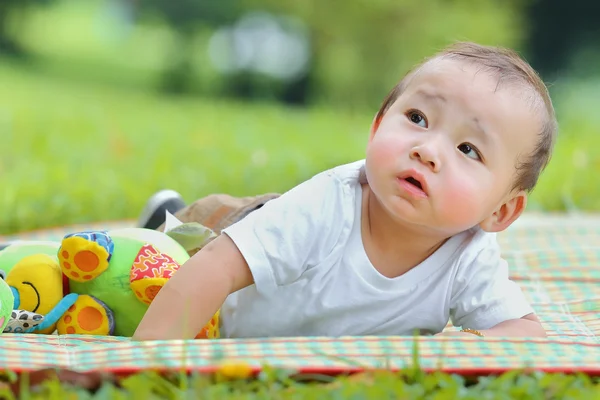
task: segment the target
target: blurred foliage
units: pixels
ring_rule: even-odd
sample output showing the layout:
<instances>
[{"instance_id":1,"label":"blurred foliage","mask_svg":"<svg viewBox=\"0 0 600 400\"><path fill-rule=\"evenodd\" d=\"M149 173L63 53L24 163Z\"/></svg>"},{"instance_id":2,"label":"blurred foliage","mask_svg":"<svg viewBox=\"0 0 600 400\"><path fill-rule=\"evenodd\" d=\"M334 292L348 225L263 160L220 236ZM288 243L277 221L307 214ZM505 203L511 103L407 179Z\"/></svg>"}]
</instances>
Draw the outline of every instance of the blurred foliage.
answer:
<instances>
[{"instance_id":1,"label":"blurred foliage","mask_svg":"<svg viewBox=\"0 0 600 400\"><path fill-rule=\"evenodd\" d=\"M429 56L444 46L456 40L466 40L489 44L519 47L524 38L524 22L521 16L528 1L462 0L422 0L418 2L407 0L358 0L354 1L338 0L323 1L317 0L295 1L265 0L243 0L247 5L301 18L308 25L314 49L314 76L310 89L313 99L323 103L376 107L385 95L410 67L424 57Z\"/></svg>"},{"instance_id":2,"label":"blurred foliage","mask_svg":"<svg viewBox=\"0 0 600 400\"><path fill-rule=\"evenodd\" d=\"M143 1L121 0L127 3L131 3L137 8L140 13L158 16L165 19L173 29L185 33L193 33L202 25L206 25L214 27L233 22L240 14L240 4L238 0L203 1L193 0L180 0L176 1L162 0L145 0Z\"/></svg>"},{"instance_id":3,"label":"blurred foliage","mask_svg":"<svg viewBox=\"0 0 600 400\"><path fill-rule=\"evenodd\" d=\"M600 25L597 20L600 13L600 5L597 1L589 0L569 0L568 5L562 0L531 0L531 5L527 9L527 18L529 22L528 37L526 50L534 67L539 70L544 78L548 80L555 80L566 72L590 76L597 73L597 66L600 61L599 55L600 49Z\"/></svg>"},{"instance_id":4,"label":"blurred foliage","mask_svg":"<svg viewBox=\"0 0 600 400\"><path fill-rule=\"evenodd\" d=\"M118 54L114 52L111 57L128 66L143 62L138 58L145 48L144 58L152 58L152 79L141 70L133 73L128 82L140 79L153 82L154 86L164 92L197 93L212 96L230 96L308 104L320 103L330 106L374 108L411 66L453 41L468 40L488 44L508 46L521 50L548 79L555 80L566 69L578 69L588 74L595 73L593 67L599 60L597 46L600 28L594 17L600 9L598 3L588 0L573 0L566 8L561 0L424 0L417 2L409 0L304 0L300 1L260 0L91 0L83 2L76 0L0 0L0 52L24 53L26 49L37 55L60 40L66 43L77 40L80 32L70 32L70 37L55 37L63 28L63 21L52 19L56 14L46 14L42 19L30 17L43 14L35 7L41 4L72 4L62 9L84 8L97 14L108 8L121 9L113 15L122 14L103 26L105 36L112 30L122 32L114 49L132 42L130 51ZM267 12L278 18L296 21L306 32L312 51L309 70L302 76L285 82L263 74L244 71L224 74L216 70L208 56L209 41L216 30L233 25L251 12ZM80 28L91 29L98 21L88 21L88 27L81 23ZM46 29L41 33L39 23Z\"/></svg>"},{"instance_id":5,"label":"blurred foliage","mask_svg":"<svg viewBox=\"0 0 600 400\"><path fill-rule=\"evenodd\" d=\"M122 6L131 9L138 26L155 26L162 24L169 27L171 39L167 48L162 50L165 58L158 87L169 92L183 92L212 90L209 95L227 95L232 93L248 97L289 99L347 106L376 106L388 91L415 62L455 40L471 40L483 43L519 47L524 38L524 22L521 17L527 2L514 0L500 2L493 0L424 0L417 2L406 0L347 1L341 0L322 1L318 0L291 1L259 0L184 1L158 0L139 1L121 0ZM265 11L284 18L295 18L305 26L313 50L311 68L303 78L282 84L268 77L245 73L227 75L198 77L199 62L207 64L206 43L215 28L232 24L246 12ZM194 79L218 79L220 83L194 85ZM230 90L232 84L245 89L241 91Z\"/></svg>"},{"instance_id":6,"label":"blurred foliage","mask_svg":"<svg viewBox=\"0 0 600 400\"><path fill-rule=\"evenodd\" d=\"M526 51L536 67L554 78L553 72L569 66L569 57L579 54L574 42L589 44L600 34L600 29L591 16L596 3L585 0L575 0L575 7L564 8L560 0L424 0L417 2L409 0L304 0L300 1L260 0L177 0L98 0L82 2L75 0L1 0L0 5L0 44L3 36L15 49L20 43L37 55L53 41L57 31L63 30L62 21L48 19L50 15L32 20L31 5L46 3L72 4L63 8L86 8L102 14L102 8L120 8L120 17L104 25L104 30L128 31L119 36L120 46L135 42L135 50L111 56L120 59L121 64L132 65L141 61L136 59L143 50L154 52L153 84L163 92L196 93L212 96L230 96L308 104L326 104L330 106L374 108L410 67L455 40L466 40L489 44L507 46ZM242 17L253 12L266 12L278 18L296 21L306 32L311 48L310 69L302 76L285 82L263 74L244 71L224 74L216 70L208 56L209 41L217 29L234 25ZM581 13L583 3L588 4L589 13ZM40 32L39 23L46 27L44 33ZM77 39L62 37L66 43ZM598 59L586 56L589 61Z\"/></svg>"},{"instance_id":7,"label":"blurred foliage","mask_svg":"<svg viewBox=\"0 0 600 400\"><path fill-rule=\"evenodd\" d=\"M398 372L382 369L337 377L321 374L303 374L265 366L260 374L254 380L241 377L229 377L220 371L212 376L196 374L188 376L183 373L161 374L154 372L143 372L120 378L108 377L95 385L94 394L79 386L62 383L57 379L49 379L30 391L25 385L15 386L14 394L0 386L0 396L7 399L21 398L58 400L67 399L134 399L169 400L190 399L223 400L302 400L333 399L344 400L375 399L480 400L527 399L538 400L597 399L600 392L600 384L597 379L581 374L542 373L516 370L477 379L438 371L426 373L419 368L408 367ZM92 377L81 381L94 382Z\"/></svg>"},{"instance_id":8,"label":"blurred foliage","mask_svg":"<svg viewBox=\"0 0 600 400\"><path fill-rule=\"evenodd\" d=\"M27 13L32 7L50 3L52 0L0 0L0 53L15 55L23 55L24 51L19 45L18 40L18 36L20 32L21 24L21 19L25 17Z\"/></svg>"},{"instance_id":9,"label":"blurred foliage","mask_svg":"<svg viewBox=\"0 0 600 400\"><path fill-rule=\"evenodd\" d=\"M171 27L180 31L182 35L193 35L196 31L189 27L210 20L217 24L232 22L225 17L237 17L244 12L260 10L287 17L296 17L306 25L313 51L313 69L304 83L308 96L308 101L349 106L376 106L390 89L415 62L455 40L469 40L487 44L519 46L523 39L523 22L520 17L527 2L512 0L500 2L493 0L424 0L417 2L409 0L358 0L354 1L336 0L326 1L314 0L292 1L268 0L232 0L217 2L185 1L186 13L181 13L171 0L155 0L148 2L139 2L139 7L160 10ZM254 77L248 76L235 76L239 84ZM179 77L179 85L190 77ZM202 4L211 4L210 9L204 10ZM179 70L188 74L190 70Z\"/></svg>"},{"instance_id":10,"label":"blurred foliage","mask_svg":"<svg viewBox=\"0 0 600 400\"><path fill-rule=\"evenodd\" d=\"M0 215L0 235L50 226L137 217L149 196L158 189L172 188L180 192L188 202L212 193L227 193L238 196L285 191L325 169L363 157L372 115L370 111L351 112L324 107L301 109L257 102L241 102L141 93L128 87L53 77L3 62L0 66L0 76L4 95L0 97L0 130L3 142L0 148L0 209L10 210ZM597 172L600 168L600 137L597 133L600 116L596 111L599 85L567 83L558 93L562 131L553 159L528 204L528 210L549 211L600 211L600 186Z\"/></svg>"},{"instance_id":11,"label":"blurred foliage","mask_svg":"<svg viewBox=\"0 0 600 400\"><path fill-rule=\"evenodd\" d=\"M127 5L132 5L141 18L161 19L168 24L175 36L174 40L168 54L168 64L164 71L160 86L164 91L180 93L190 91L190 81L193 75L193 51L194 39L199 30L208 28L214 29L220 26L232 23L241 15L240 4L238 0L203 1L193 0L145 0L141 1L123 0Z\"/></svg>"},{"instance_id":12,"label":"blurred foliage","mask_svg":"<svg viewBox=\"0 0 600 400\"><path fill-rule=\"evenodd\" d=\"M362 157L369 125L383 97L412 65L454 40L472 40L487 44L504 45L524 50L532 32L542 32L528 21L550 17L524 13L539 0L423 0L418 3L407 0L298 1L280 2L269 0L184 1L177 3L160 0L32 0L17 2L0 0L1 8L11 2L10 35L20 49L30 55L25 61L0 57L0 133L4 141L0 151L0 207L11 211L0 216L0 234L59 224L135 217L152 191L169 186L181 192L188 201L215 191L243 195L285 190L325 168ZM600 166L597 105L600 82L563 75L551 86L561 128L556 154L529 202L529 210L600 210L600 189L596 172ZM210 62L210 40L216 29L238 22L240 16L260 10L304 26L312 47L311 69L302 77L285 83L259 73L222 73ZM268 104L272 99L305 104L305 108ZM190 92L201 96L168 95L155 89ZM231 96L256 100L223 99ZM567 66L580 61L564 60Z\"/></svg>"}]
</instances>

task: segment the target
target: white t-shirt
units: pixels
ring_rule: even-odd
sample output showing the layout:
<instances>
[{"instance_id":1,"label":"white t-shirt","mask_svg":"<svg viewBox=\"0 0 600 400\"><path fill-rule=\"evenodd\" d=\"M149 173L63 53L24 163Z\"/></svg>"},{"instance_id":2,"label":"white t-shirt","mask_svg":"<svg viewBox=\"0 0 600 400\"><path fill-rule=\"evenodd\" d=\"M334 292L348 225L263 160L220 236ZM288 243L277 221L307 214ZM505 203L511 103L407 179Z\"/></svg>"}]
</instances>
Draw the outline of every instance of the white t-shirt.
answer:
<instances>
[{"instance_id":1,"label":"white t-shirt","mask_svg":"<svg viewBox=\"0 0 600 400\"><path fill-rule=\"evenodd\" d=\"M454 325L476 329L487 329L505 320L520 318L533 312L518 286L509 279L506 261L502 259L495 235L476 228L458 234L447 240L433 255L400 277L386 278L375 269L366 255L361 238L361 214L362 190L358 179L363 160L324 171L269 202L240 221L223 230L236 244L248 264L256 283L228 296L221 310L223 337L387 335L412 335L417 328L422 334L434 334L442 331L451 318Z\"/></svg>"}]
</instances>

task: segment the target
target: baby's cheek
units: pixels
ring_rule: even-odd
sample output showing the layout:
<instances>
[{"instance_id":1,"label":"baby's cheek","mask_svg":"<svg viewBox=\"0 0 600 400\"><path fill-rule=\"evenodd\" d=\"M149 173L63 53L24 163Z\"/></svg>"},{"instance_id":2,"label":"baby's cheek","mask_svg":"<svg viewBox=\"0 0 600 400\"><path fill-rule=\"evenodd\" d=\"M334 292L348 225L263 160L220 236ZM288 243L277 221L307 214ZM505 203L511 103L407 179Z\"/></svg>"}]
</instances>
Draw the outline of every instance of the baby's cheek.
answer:
<instances>
[{"instance_id":1,"label":"baby's cheek","mask_svg":"<svg viewBox=\"0 0 600 400\"><path fill-rule=\"evenodd\" d=\"M440 217L445 221L441 222L453 226L460 230L465 229L478 222L486 205L486 195L481 189L481 185L475 185L472 180L449 180L446 185L442 201L439 208Z\"/></svg>"},{"instance_id":2,"label":"baby's cheek","mask_svg":"<svg viewBox=\"0 0 600 400\"><path fill-rule=\"evenodd\" d=\"M403 154L407 154L406 147L402 141L393 139L388 137L378 139L370 144L367 155L378 163L385 164L392 163L396 164Z\"/></svg>"}]
</instances>

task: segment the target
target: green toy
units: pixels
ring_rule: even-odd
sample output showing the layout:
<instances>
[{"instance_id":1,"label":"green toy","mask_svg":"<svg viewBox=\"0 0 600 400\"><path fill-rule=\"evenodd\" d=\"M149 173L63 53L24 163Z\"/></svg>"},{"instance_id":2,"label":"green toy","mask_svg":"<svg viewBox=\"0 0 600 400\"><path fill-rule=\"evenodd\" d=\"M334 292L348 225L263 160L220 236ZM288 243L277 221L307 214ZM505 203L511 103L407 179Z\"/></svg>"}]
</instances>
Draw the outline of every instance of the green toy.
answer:
<instances>
[{"instance_id":1,"label":"green toy","mask_svg":"<svg viewBox=\"0 0 600 400\"><path fill-rule=\"evenodd\" d=\"M12 292L10 288L3 279L0 279L0 334L8 324L11 316L14 299Z\"/></svg>"},{"instance_id":2,"label":"green toy","mask_svg":"<svg viewBox=\"0 0 600 400\"><path fill-rule=\"evenodd\" d=\"M9 332L27 332L50 333L57 329L59 334L84 334L132 336L148 306L165 283L190 256L188 252L202 247L215 236L211 230L197 223L183 224L168 213L166 233L136 227L106 231L84 231L66 235L60 243L46 242L15 243L0 252L0 270L3 270L14 297L15 314L24 320L36 322L20 328L18 321L11 321ZM198 335L199 338L214 338L218 336L218 313Z\"/></svg>"}]
</instances>

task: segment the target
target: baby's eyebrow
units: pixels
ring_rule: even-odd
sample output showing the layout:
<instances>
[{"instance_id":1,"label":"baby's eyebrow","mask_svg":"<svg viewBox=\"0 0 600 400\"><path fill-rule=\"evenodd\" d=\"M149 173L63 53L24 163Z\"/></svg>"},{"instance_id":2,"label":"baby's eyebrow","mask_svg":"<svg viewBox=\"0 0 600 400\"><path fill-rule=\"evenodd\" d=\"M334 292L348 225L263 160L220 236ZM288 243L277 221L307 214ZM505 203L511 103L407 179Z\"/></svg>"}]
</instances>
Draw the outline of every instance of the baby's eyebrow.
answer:
<instances>
[{"instance_id":1,"label":"baby's eyebrow","mask_svg":"<svg viewBox=\"0 0 600 400\"><path fill-rule=\"evenodd\" d=\"M488 133L483 127L477 117L474 117L472 120L473 125L475 129L479 134L479 136L486 145L493 145L494 141L493 136Z\"/></svg>"},{"instance_id":2,"label":"baby's eyebrow","mask_svg":"<svg viewBox=\"0 0 600 400\"><path fill-rule=\"evenodd\" d=\"M484 129L477 117L473 117L471 121L475 131L477 131L478 135L484 144L488 146L492 146L495 141L493 135L492 135ZM447 99L441 94L431 91L420 88L414 93L416 96L424 98L427 101L443 103L447 103Z\"/></svg>"},{"instance_id":3,"label":"baby's eyebrow","mask_svg":"<svg viewBox=\"0 0 600 400\"><path fill-rule=\"evenodd\" d=\"M418 96L422 97L429 101L435 101L445 103L447 102L447 99L442 95L438 93L432 93L428 91L422 90L424 89L419 89L415 94Z\"/></svg>"}]
</instances>

